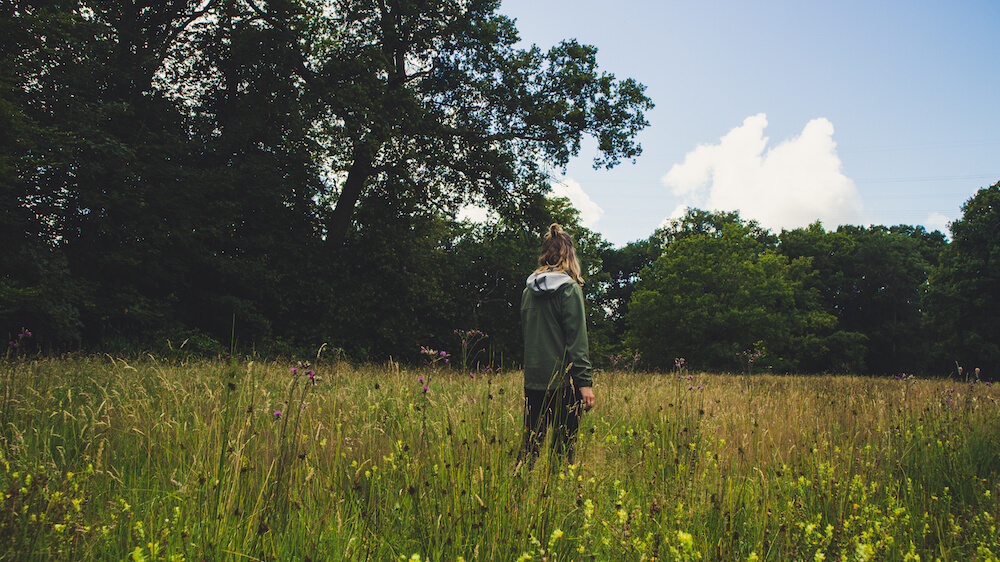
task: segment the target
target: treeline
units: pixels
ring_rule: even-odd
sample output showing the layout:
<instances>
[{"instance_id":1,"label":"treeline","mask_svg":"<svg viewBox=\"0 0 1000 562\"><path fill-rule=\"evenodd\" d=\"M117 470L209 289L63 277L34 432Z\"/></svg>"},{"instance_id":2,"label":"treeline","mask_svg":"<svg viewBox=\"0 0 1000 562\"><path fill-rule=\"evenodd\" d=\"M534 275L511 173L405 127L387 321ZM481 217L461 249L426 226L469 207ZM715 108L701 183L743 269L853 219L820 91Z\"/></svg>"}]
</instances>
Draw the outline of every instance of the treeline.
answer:
<instances>
[{"instance_id":1,"label":"treeline","mask_svg":"<svg viewBox=\"0 0 1000 562\"><path fill-rule=\"evenodd\" d=\"M671 369L682 356L689 367L719 370L833 371L946 374L961 366L994 374L1000 358L998 326L998 185L978 192L952 227L952 239L914 227L843 227L831 233L818 226L774 234L734 214L694 211L644 240L617 249L584 227L566 200L548 198L550 172L578 153L584 135L597 139L595 166L613 166L641 153L634 139L651 104L641 84L597 70L596 49L569 40L548 51L515 47L517 31L492 0L442 0L435 2L205 0L134 2L76 1L4 2L0 9L0 325L9 335L8 355L38 350L143 351L164 354L240 351L301 356L326 344L355 359L419 361L421 345L460 353L460 331L476 329L488 335L474 351L474 363L517 364L520 354L519 295L547 224L557 220L575 235L586 271L593 356L596 364ZM492 209L496 217L483 225L459 221L456 213L469 203Z\"/></svg>"},{"instance_id":2,"label":"treeline","mask_svg":"<svg viewBox=\"0 0 1000 562\"><path fill-rule=\"evenodd\" d=\"M732 213L711 213L694 210L647 239L607 253L604 266L611 274L612 314L615 333L629 349L640 351L645 364L661 369L673 368L682 357L688 366L714 370L818 373L827 372L886 374L948 374L995 377L1000 363L1000 333L996 328L1000 310L1000 258L1000 183L980 191L963 206L964 216L951 224L951 242L942 233L909 226L843 226L828 232L819 224L774 234Z\"/></svg>"}]
</instances>

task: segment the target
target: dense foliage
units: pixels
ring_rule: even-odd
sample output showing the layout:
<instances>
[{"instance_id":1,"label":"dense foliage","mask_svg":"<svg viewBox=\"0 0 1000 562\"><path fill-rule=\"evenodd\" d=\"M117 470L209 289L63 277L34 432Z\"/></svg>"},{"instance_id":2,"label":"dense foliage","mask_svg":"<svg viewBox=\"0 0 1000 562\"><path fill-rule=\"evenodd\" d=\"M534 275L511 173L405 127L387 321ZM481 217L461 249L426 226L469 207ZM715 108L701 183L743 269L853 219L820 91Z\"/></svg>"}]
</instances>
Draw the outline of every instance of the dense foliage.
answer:
<instances>
[{"instance_id":1,"label":"dense foliage","mask_svg":"<svg viewBox=\"0 0 1000 562\"><path fill-rule=\"evenodd\" d=\"M772 233L734 214L694 210L644 239L616 249L585 227L566 200L548 198L551 171L578 154L584 135L597 139L595 166L611 166L640 154L634 139L651 104L641 84L597 70L596 48L568 40L547 51L518 47L513 21L497 13L498 0L154 1L44 0L0 4L0 324L9 335L8 355L43 350L147 350L158 354L219 353L231 348L291 356L327 344L357 359L418 361L421 346L457 351L462 339L456 330L486 333L474 358L483 364L517 363L521 348L516 302L547 224L561 221L576 237L586 273L593 360L610 368L627 356L632 366L669 369L682 357L693 366L713 369L876 373L981 371L990 378L1000 369L998 184L978 192L952 227L953 240L915 226L808 228ZM459 210L470 203L492 210L494 219L478 224L456 220Z\"/></svg>"}]
</instances>

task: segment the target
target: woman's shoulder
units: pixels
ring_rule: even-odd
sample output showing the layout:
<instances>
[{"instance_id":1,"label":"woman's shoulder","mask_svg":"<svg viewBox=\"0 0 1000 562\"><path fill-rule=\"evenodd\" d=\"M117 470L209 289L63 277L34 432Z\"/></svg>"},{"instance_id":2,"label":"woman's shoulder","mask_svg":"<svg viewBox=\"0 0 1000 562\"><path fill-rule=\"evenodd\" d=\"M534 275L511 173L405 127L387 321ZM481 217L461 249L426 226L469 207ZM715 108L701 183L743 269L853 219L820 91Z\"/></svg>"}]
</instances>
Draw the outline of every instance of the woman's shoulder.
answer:
<instances>
[{"instance_id":1,"label":"woman's shoulder","mask_svg":"<svg viewBox=\"0 0 1000 562\"><path fill-rule=\"evenodd\" d=\"M571 279L566 282L560 285L557 290L557 294L568 296L572 296L576 294L582 295L582 285Z\"/></svg>"}]
</instances>

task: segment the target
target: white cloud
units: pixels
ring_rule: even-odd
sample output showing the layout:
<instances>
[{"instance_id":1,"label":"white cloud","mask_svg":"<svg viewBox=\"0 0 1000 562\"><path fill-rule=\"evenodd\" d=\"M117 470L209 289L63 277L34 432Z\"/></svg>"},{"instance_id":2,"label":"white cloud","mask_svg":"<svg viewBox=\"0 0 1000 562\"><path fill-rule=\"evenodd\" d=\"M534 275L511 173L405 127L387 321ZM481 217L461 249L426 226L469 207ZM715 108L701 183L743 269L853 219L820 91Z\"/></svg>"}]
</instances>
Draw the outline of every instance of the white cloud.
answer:
<instances>
[{"instance_id":1,"label":"white cloud","mask_svg":"<svg viewBox=\"0 0 1000 562\"><path fill-rule=\"evenodd\" d=\"M803 227L819 219L828 229L843 224L864 224L861 199L853 181L842 173L840 161L833 138L833 125L825 118L810 120L799 136L785 141L772 148L766 148L769 140L764 134L767 123L766 115L759 114L747 118L742 125L731 130L717 144L700 145L686 155L683 163L674 165L661 181L682 201L678 208L692 207L722 211L738 210L742 218L758 220L762 226L775 230Z\"/></svg>"},{"instance_id":2,"label":"white cloud","mask_svg":"<svg viewBox=\"0 0 1000 562\"><path fill-rule=\"evenodd\" d=\"M953 220L953 219L938 212L931 212L924 222L924 227L929 231L939 230L947 236L950 232L947 224Z\"/></svg>"},{"instance_id":3,"label":"white cloud","mask_svg":"<svg viewBox=\"0 0 1000 562\"><path fill-rule=\"evenodd\" d=\"M562 197L567 197L575 208L580 212L580 221L581 225L589 229L593 228L595 224L599 221L605 211L593 201L583 190L581 184L570 177L563 177L559 182L552 184L552 193L557 196Z\"/></svg>"}]
</instances>

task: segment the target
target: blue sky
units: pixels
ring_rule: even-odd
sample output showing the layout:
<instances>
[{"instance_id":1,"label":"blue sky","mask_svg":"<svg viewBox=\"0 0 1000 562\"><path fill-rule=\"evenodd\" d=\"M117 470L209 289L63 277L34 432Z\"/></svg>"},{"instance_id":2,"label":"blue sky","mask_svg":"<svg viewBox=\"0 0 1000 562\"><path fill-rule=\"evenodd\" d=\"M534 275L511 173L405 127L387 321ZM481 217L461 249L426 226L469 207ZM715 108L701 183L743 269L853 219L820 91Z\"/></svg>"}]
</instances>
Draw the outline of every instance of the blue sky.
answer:
<instances>
[{"instance_id":1,"label":"blue sky","mask_svg":"<svg viewBox=\"0 0 1000 562\"><path fill-rule=\"evenodd\" d=\"M515 19L523 42L546 49L570 37L597 47L601 70L642 82L657 107L646 115L651 125L638 136L644 151L635 164L625 163L610 171L592 169L595 146L589 142L570 164L556 193L570 196L588 226L617 246L648 237L663 221L689 205L705 209L736 210L776 231L820 221L830 230L841 224L921 225L947 233L946 222L961 217L961 205L979 189L1000 181L1000 1L807 1L503 0L500 12Z\"/></svg>"}]
</instances>

